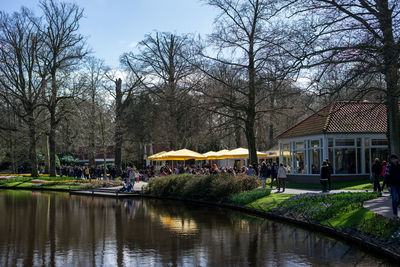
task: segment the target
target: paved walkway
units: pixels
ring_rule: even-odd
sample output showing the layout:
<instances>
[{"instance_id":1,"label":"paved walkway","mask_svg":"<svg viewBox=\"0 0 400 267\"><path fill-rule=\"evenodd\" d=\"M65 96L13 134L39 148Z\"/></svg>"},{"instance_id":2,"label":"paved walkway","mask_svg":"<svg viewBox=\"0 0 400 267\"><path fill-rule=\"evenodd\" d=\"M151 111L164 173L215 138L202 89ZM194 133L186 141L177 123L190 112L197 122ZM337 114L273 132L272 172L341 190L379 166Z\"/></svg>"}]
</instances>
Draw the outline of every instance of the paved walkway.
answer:
<instances>
[{"instance_id":1,"label":"paved walkway","mask_svg":"<svg viewBox=\"0 0 400 267\"><path fill-rule=\"evenodd\" d=\"M391 198L389 193L384 193L382 197L364 202L363 207L373 212L389 218L393 217L392 207L392 203Z\"/></svg>"}]
</instances>

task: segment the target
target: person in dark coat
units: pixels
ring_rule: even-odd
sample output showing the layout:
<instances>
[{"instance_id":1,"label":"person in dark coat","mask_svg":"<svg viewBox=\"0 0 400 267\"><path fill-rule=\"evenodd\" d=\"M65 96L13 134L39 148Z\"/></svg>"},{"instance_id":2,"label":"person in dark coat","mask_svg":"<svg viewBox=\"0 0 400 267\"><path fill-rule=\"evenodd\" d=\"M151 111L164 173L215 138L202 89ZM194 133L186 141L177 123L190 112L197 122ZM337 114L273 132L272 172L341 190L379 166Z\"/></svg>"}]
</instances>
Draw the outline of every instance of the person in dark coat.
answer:
<instances>
[{"instance_id":1,"label":"person in dark coat","mask_svg":"<svg viewBox=\"0 0 400 267\"><path fill-rule=\"evenodd\" d=\"M323 192L327 192L327 186L329 173L329 169L326 161L323 161L322 167L321 168L320 177L320 181L323 188Z\"/></svg>"},{"instance_id":2,"label":"person in dark coat","mask_svg":"<svg viewBox=\"0 0 400 267\"><path fill-rule=\"evenodd\" d=\"M398 219L398 207L400 203L400 164L399 164L397 155L393 155L392 154L390 163L387 165L386 170L386 177L388 186L391 188L392 200L393 216Z\"/></svg>"},{"instance_id":3,"label":"person in dark coat","mask_svg":"<svg viewBox=\"0 0 400 267\"><path fill-rule=\"evenodd\" d=\"M379 180L382 170L382 166L379 159L377 158L376 157L375 162L372 167L372 171L374 176L374 192L381 192L381 189Z\"/></svg>"},{"instance_id":4,"label":"person in dark coat","mask_svg":"<svg viewBox=\"0 0 400 267\"><path fill-rule=\"evenodd\" d=\"M328 190L330 191L332 189L331 176L333 173L333 168L329 160L327 159L326 159L328 170Z\"/></svg>"}]
</instances>

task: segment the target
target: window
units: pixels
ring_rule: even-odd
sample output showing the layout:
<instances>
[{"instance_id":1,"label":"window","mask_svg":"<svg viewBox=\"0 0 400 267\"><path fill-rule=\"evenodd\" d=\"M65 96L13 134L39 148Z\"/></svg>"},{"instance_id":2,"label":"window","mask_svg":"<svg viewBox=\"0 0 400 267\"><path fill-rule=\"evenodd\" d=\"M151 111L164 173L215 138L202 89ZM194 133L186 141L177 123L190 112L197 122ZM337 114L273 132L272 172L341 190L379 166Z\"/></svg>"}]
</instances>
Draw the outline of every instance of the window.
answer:
<instances>
[{"instance_id":1,"label":"window","mask_svg":"<svg viewBox=\"0 0 400 267\"><path fill-rule=\"evenodd\" d=\"M354 139L337 139L335 140L336 146L354 146Z\"/></svg>"},{"instance_id":2,"label":"window","mask_svg":"<svg viewBox=\"0 0 400 267\"><path fill-rule=\"evenodd\" d=\"M388 146L388 140L386 139L372 139L372 146Z\"/></svg>"},{"instance_id":3,"label":"window","mask_svg":"<svg viewBox=\"0 0 400 267\"><path fill-rule=\"evenodd\" d=\"M282 164L287 168L288 172L289 173L290 173L290 169L291 165L290 155L291 155L289 151L284 151L280 152L282 153Z\"/></svg>"},{"instance_id":4,"label":"window","mask_svg":"<svg viewBox=\"0 0 400 267\"><path fill-rule=\"evenodd\" d=\"M301 174L306 173L305 168L306 164L305 159L305 155L304 151L297 151L295 155L295 169L296 173L300 173Z\"/></svg>"},{"instance_id":5,"label":"window","mask_svg":"<svg viewBox=\"0 0 400 267\"><path fill-rule=\"evenodd\" d=\"M328 140L328 147L333 147L333 140L334 139L330 138Z\"/></svg>"},{"instance_id":6,"label":"window","mask_svg":"<svg viewBox=\"0 0 400 267\"><path fill-rule=\"evenodd\" d=\"M372 163L377 157L381 162L384 161L388 161L389 159L389 153L388 149L384 148L371 148L371 153Z\"/></svg>"},{"instance_id":7,"label":"window","mask_svg":"<svg viewBox=\"0 0 400 267\"><path fill-rule=\"evenodd\" d=\"M320 145L319 140L312 140L311 143L311 147L320 147Z\"/></svg>"},{"instance_id":8,"label":"window","mask_svg":"<svg viewBox=\"0 0 400 267\"><path fill-rule=\"evenodd\" d=\"M283 150L289 150L289 144L283 144L281 145L282 149Z\"/></svg>"},{"instance_id":9,"label":"window","mask_svg":"<svg viewBox=\"0 0 400 267\"><path fill-rule=\"evenodd\" d=\"M321 163L320 159L321 157L321 150L319 149L311 149L310 151L311 169L311 173L314 174L318 174L320 173Z\"/></svg>"},{"instance_id":10,"label":"window","mask_svg":"<svg viewBox=\"0 0 400 267\"><path fill-rule=\"evenodd\" d=\"M299 149L304 149L304 142L296 142L296 148Z\"/></svg>"},{"instance_id":11,"label":"window","mask_svg":"<svg viewBox=\"0 0 400 267\"><path fill-rule=\"evenodd\" d=\"M335 173L338 174L355 174L356 172L356 153L354 148L343 148L339 149L335 149Z\"/></svg>"}]
</instances>

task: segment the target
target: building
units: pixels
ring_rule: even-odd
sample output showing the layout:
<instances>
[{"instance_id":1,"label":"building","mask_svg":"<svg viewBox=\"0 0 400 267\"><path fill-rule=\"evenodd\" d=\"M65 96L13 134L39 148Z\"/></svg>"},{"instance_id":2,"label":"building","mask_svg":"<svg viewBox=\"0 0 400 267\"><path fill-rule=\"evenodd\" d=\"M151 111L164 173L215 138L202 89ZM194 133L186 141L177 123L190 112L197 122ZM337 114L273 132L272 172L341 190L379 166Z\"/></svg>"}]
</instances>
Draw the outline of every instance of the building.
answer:
<instances>
[{"instance_id":1,"label":"building","mask_svg":"<svg viewBox=\"0 0 400 267\"><path fill-rule=\"evenodd\" d=\"M79 158L79 163L88 165L89 161L89 156L88 151L89 151L88 147L79 147L79 153L78 160ZM95 150L95 161L96 165L105 163L104 162L104 148L100 147L96 147ZM106 163L114 163L115 161L115 153L114 146L107 146L106 151Z\"/></svg>"},{"instance_id":2,"label":"building","mask_svg":"<svg viewBox=\"0 0 400 267\"><path fill-rule=\"evenodd\" d=\"M386 161L389 157L388 149L386 108L384 104L367 102L355 103L334 102L284 132L278 136L280 162L287 166L289 174L289 180L303 182L318 183L321 165L324 159L329 159L333 168L332 180L337 181L368 177L371 172L371 163L376 158Z\"/></svg>"},{"instance_id":3,"label":"building","mask_svg":"<svg viewBox=\"0 0 400 267\"><path fill-rule=\"evenodd\" d=\"M170 144L166 142L162 143L161 142L159 143L153 143L145 144L144 147L144 159L146 163L146 167L147 166L151 165L151 160L150 162L147 158L150 156L161 152L164 151L166 152L171 151ZM154 165L158 164L159 165L163 164L160 162L153 162Z\"/></svg>"}]
</instances>

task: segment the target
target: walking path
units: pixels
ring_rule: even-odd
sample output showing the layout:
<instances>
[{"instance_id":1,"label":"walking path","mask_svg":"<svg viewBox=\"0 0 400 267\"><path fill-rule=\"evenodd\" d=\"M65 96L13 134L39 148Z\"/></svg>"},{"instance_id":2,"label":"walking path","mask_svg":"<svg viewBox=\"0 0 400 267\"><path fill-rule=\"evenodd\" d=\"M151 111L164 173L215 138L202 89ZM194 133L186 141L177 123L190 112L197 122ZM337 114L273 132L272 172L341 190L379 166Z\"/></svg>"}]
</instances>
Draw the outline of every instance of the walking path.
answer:
<instances>
[{"instance_id":1,"label":"walking path","mask_svg":"<svg viewBox=\"0 0 400 267\"><path fill-rule=\"evenodd\" d=\"M363 207L373 212L381 215L388 218L392 218L393 216L392 207L392 203L391 198L389 193L384 193L382 197L364 202Z\"/></svg>"}]
</instances>

